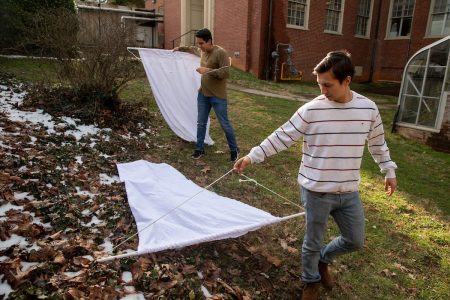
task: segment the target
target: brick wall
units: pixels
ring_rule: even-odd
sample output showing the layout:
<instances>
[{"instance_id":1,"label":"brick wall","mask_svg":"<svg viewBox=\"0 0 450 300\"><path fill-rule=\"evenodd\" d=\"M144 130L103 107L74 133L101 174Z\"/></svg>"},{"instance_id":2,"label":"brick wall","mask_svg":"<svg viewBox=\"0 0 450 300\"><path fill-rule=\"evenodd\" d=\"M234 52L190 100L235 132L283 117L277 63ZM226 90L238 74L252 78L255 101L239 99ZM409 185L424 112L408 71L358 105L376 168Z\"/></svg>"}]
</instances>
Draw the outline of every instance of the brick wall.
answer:
<instances>
[{"instance_id":1,"label":"brick wall","mask_svg":"<svg viewBox=\"0 0 450 300\"><path fill-rule=\"evenodd\" d=\"M168 49L172 49L173 45L172 40L180 36L181 34L181 0L157 0L155 5L152 0L146 0L145 7L147 9L156 9L157 11L162 9L164 14L164 48ZM175 46L179 46L180 39L175 40Z\"/></svg>"},{"instance_id":2,"label":"brick wall","mask_svg":"<svg viewBox=\"0 0 450 300\"><path fill-rule=\"evenodd\" d=\"M265 68L270 49L267 48L267 41L269 33L269 0L252 0L250 4L251 17L249 21L250 25L250 34L249 32L250 40L248 44L249 54L247 58L247 70L249 71L257 77L261 78L265 78Z\"/></svg>"},{"instance_id":3,"label":"brick wall","mask_svg":"<svg viewBox=\"0 0 450 300\"><path fill-rule=\"evenodd\" d=\"M329 51L340 49L346 49L351 53L355 66L362 66L362 75L354 77L354 81L364 82L370 79L370 72L373 67L372 78L375 81L381 80L400 81L405 64L416 51L439 39L425 37L431 0L416 0L412 28L411 38L401 39L386 39L386 30L388 25L391 0L374 0L371 23L370 38L361 38L355 36L357 10L359 1L345 1L344 16L342 34L332 34L324 32L327 0L310 0L308 30L286 28L288 0L273 0L273 25L270 31L268 26L269 0L215 0L215 7L214 42L226 49L233 60L233 65L243 70L248 71L261 78L268 74L273 78L275 65L275 60L270 58L270 53L275 50L277 43L291 44L294 50L292 58L296 68L303 71L303 81L315 81L315 77L312 73L314 67ZM165 48L172 48L171 40L180 35L180 20L181 0L157 0L155 4L150 0L146 0L146 8L150 9L164 6L164 20ZM285 47L281 47L279 63L286 60ZM271 41L269 49L267 45L268 37ZM175 46L180 43L178 39ZM240 56L235 58L235 53Z\"/></svg>"},{"instance_id":4,"label":"brick wall","mask_svg":"<svg viewBox=\"0 0 450 300\"><path fill-rule=\"evenodd\" d=\"M380 18L378 44L377 54L375 58L374 80L385 80L400 81L402 77L404 67L411 56L421 48L438 40L440 38L430 38L426 37L426 33L428 18L430 10L431 0L416 0L412 24L411 34L410 38L402 39L386 39L387 26L389 25L389 19L390 1L383 1Z\"/></svg>"},{"instance_id":5,"label":"brick wall","mask_svg":"<svg viewBox=\"0 0 450 300\"><path fill-rule=\"evenodd\" d=\"M248 1L234 0L220 1L215 1L215 12L214 35L214 42L227 50L230 57L232 57L232 65L243 70L247 70L247 63L246 56L248 51L247 46L247 42L249 30L249 8ZM240 55L237 57L234 55L235 53Z\"/></svg>"},{"instance_id":6,"label":"brick wall","mask_svg":"<svg viewBox=\"0 0 450 300\"><path fill-rule=\"evenodd\" d=\"M354 64L363 67L363 73L361 77L354 79L357 81L362 81L367 80L370 63L369 55L371 48L371 41L367 39L355 37L357 1L346 1L345 5L343 26L342 27L342 34L335 34L325 33L326 0L315 0L310 2L310 10L308 26L308 30L289 28L286 27L287 19L287 1L277 1L274 11L277 21L274 25L274 36L275 38L272 50L275 50L276 43L289 43L294 49L292 58L296 68L303 71L303 81L315 81L315 77L312 72L317 63L330 51L342 49L347 49L352 55ZM286 59L285 54L278 60L282 61ZM272 74L274 66L272 65ZM270 64L274 64L273 60Z\"/></svg>"}]
</instances>

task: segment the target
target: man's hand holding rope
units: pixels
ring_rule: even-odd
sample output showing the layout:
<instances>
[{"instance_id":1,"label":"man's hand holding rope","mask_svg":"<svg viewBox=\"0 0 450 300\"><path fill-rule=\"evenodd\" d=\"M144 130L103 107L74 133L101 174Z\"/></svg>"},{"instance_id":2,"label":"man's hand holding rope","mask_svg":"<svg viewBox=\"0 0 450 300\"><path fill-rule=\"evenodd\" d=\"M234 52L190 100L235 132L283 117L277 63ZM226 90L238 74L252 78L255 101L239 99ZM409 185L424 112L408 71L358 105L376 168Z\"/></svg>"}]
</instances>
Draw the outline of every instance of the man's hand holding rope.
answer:
<instances>
[{"instance_id":1,"label":"man's hand holding rope","mask_svg":"<svg viewBox=\"0 0 450 300\"><path fill-rule=\"evenodd\" d=\"M251 165L251 159L247 156L245 156L236 161L236 162L233 167L233 171L239 173L237 174L242 174L245 168Z\"/></svg>"}]
</instances>

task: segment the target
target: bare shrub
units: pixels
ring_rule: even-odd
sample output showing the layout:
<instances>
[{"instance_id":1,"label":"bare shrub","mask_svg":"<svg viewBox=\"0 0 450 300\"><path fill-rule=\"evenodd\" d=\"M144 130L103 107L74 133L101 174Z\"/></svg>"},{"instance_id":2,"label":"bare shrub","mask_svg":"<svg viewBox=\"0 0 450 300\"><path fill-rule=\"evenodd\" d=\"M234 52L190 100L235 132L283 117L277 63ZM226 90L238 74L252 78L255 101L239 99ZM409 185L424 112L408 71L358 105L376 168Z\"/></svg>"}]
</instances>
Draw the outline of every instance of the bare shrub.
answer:
<instances>
[{"instance_id":1,"label":"bare shrub","mask_svg":"<svg viewBox=\"0 0 450 300\"><path fill-rule=\"evenodd\" d=\"M133 33L128 29L124 28L117 19L106 14L99 14L97 18L82 19L76 14L64 9L54 9L36 12L26 40L27 45L33 45L44 53L55 57L58 63L54 64L55 68L55 73L59 81L65 88L70 87L80 104L90 104L88 109L95 114L102 107L116 108L118 103L118 94L123 87L139 73L140 65L137 61L133 60L127 50L127 42Z\"/></svg>"}]
</instances>

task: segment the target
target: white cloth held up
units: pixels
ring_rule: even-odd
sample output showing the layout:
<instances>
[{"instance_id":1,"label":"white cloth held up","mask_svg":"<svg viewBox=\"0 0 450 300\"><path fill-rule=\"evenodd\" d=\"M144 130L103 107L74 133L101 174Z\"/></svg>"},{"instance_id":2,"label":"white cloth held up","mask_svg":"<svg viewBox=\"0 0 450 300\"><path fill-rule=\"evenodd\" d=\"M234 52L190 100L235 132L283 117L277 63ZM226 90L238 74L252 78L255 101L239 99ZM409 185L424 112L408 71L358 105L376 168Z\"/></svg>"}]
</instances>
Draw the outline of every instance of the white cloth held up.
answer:
<instances>
[{"instance_id":1,"label":"white cloth held up","mask_svg":"<svg viewBox=\"0 0 450 300\"><path fill-rule=\"evenodd\" d=\"M200 58L191 54L177 51L156 49L139 48L138 50L154 95L158 106L165 120L174 133L184 140L191 142L196 142L197 124L197 96L200 85L200 75L196 70L200 64ZM209 134L209 119L204 143L211 145L214 143Z\"/></svg>"}]
</instances>

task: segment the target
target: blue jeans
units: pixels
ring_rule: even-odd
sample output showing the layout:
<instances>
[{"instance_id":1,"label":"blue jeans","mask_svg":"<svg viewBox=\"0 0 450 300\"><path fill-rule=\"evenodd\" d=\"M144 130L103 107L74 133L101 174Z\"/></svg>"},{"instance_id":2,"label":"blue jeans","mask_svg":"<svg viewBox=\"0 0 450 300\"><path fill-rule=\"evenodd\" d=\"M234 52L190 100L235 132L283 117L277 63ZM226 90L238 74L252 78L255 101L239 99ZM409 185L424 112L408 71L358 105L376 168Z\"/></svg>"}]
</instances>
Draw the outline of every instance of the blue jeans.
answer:
<instances>
[{"instance_id":1,"label":"blue jeans","mask_svg":"<svg viewBox=\"0 0 450 300\"><path fill-rule=\"evenodd\" d=\"M225 133L230 151L237 151L237 145L233 128L228 118L227 109L227 105L228 101L226 99L222 99L215 97L206 97L199 91L197 101L198 108L197 131L197 137L196 150L204 150L204 141L206 133L208 117L212 107L213 108L220 124Z\"/></svg>"},{"instance_id":2,"label":"blue jeans","mask_svg":"<svg viewBox=\"0 0 450 300\"><path fill-rule=\"evenodd\" d=\"M306 211L306 231L302 247L302 281L308 283L315 282L319 282L321 278L318 271L318 266L319 260L325 263L330 263L337 256L354 251L362 248L364 244L364 230L365 224L364 213L361 201L359 197L359 192L355 192L344 194L337 194L323 193L310 191L302 187L301 190L301 199ZM335 238L327 245L323 245L324 236L327 229L327 223L329 215L333 217L341 232L341 235Z\"/></svg>"}]
</instances>

